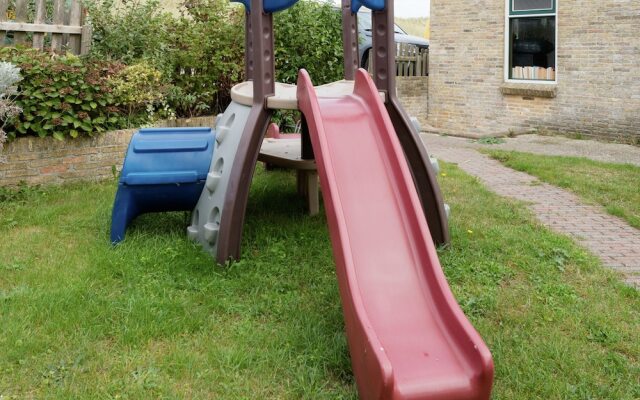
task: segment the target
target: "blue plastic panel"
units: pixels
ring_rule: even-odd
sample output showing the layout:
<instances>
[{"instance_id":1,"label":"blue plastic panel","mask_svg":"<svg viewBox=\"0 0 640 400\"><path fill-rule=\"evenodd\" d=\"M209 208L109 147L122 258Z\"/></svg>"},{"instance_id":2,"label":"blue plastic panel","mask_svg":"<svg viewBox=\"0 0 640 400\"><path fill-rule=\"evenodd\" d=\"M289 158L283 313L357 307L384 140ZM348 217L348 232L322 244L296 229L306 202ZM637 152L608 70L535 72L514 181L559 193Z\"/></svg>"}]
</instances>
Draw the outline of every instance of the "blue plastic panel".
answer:
<instances>
[{"instance_id":1,"label":"blue plastic panel","mask_svg":"<svg viewBox=\"0 0 640 400\"><path fill-rule=\"evenodd\" d=\"M386 5L385 0L352 0L351 5L351 9L352 13L357 13L362 6L370 9L373 11L381 11L385 9Z\"/></svg>"},{"instance_id":2,"label":"blue plastic panel","mask_svg":"<svg viewBox=\"0 0 640 400\"><path fill-rule=\"evenodd\" d=\"M166 184L177 184L194 183L198 181L198 173L195 171L183 171L159 172L129 173L124 179L124 184L129 185L143 185Z\"/></svg>"},{"instance_id":3,"label":"blue plastic panel","mask_svg":"<svg viewBox=\"0 0 640 400\"><path fill-rule=\"evenodd\" d=\"M286 9L294 5L299 0L264 0L263 7L265 13L272 13Z\"/></svg>"},{"instance_id":4,"label":"blue plastic panel","mask_svg":"<svg viewBox=\"0 0 640 400\"><path fill-rule=\"evenodd\" d=\"M263 5L263 9L265 13L272 13L286 9L294 5L299 0L264 0ZM241 3L244 5L247 12L251 11L251 0L231 0L232 2L236 2Z\"/></svg>"},{"instance_id":5,"label":"blue plastic panel","mask_svg":"<svg viewBox=\"0 0 640 400\"><path fill-rule=\"evenodd\" d=\"M127 153L121 174L120 183L127 185L178 184L191 183L206 179L211 161L215 143L214 134L211 128L152 128L139 130L132 138Z\"/></svg>"},{"instance_id":6,"label":"blue plastic panel","mask_svg":"<svg viewBox=\"0 0 640 400\"><path fill-rule=\"evenodd\" d=\"M151 152L170 152L193 151L206 151L209 145L208 140L156 140L154 141L141 141L134 144L134 152L138 153Z\"/></svg>"}]
</instances>

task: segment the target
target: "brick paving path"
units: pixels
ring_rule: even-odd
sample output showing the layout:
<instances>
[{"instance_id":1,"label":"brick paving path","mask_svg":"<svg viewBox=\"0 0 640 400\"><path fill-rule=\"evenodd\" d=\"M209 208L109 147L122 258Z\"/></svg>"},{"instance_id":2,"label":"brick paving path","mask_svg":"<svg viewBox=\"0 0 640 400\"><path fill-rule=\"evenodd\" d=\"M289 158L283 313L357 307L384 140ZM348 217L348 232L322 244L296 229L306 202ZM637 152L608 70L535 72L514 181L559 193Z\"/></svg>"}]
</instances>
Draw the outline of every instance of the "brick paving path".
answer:
<instances>
[{"instance_id":1,"label":"brick paving path","mask_svg":"<svg viewBox=\"0 0 640 400\"><path fill-rule=\"evenodd\" d=\"M523 135L512 138L501 138L505 142L498 144L485 144L466 138L423 133L423 139L429 150L433 146L440 146L461 148L481 148L518 151L546 155L584 157L597 161L617 163L627 163L640 166L640 147L623 144L607 143L590 140L577 140L559 136Z\"/></svg>"},{"instance_id":2,"label":"brick paving path","mask_svg":"<svg viewBox=\"0 0 640 400\"><path fill-rule=\"evenodd\" d=\"M491 190L502 196L508 197L527 202L538 219L545 225L558 232L569 235L600 258L604 265L622 273L627 283L640 289L640 231L630 226L621 219L607 214L602 208L584 204L576 195L546 183L541 183L533 176L507 168L498 162L470 148L455 147L431 143L428 147L430 154L447 162L455 163L466 172L478 178Z\"/></svg>"}]
</instances>

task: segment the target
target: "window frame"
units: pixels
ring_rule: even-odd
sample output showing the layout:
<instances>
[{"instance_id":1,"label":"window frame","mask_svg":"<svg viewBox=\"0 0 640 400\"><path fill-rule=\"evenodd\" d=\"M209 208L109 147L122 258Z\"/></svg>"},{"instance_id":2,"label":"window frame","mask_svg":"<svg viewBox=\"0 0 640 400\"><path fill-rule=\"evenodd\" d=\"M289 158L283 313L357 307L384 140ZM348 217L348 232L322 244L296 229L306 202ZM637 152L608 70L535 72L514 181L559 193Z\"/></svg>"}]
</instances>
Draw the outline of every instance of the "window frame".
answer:
<instances>
[{"instance_id":1,"label":"window frame","mask_svg":"<svg viewBox=\"0 0 640 400\"><path fill-rule=\"evenodd\" d=\"M515 16L524 15L526 16L542 14L556 14L556 0L550 0L552 4L551 8L544 9L540 9L520 10L518 11L514 10L514 2L517 0L506 0L509 1L509 16Z\"/></svg>"},{"instance_id":2,"label":"window frame","mask_svg":"<svg viewBox=\"0 0 640 400\"><path fill-rule=\"evenodd\" d=\"M504 83L511 83L533 84L556 85L558 82L558 37L558 0L552 0L553 4L552 9L544 10L513 11L513 0L505 0L504 58ZM509 78L509 73L511 68L510 61L511 56L510 51L510 35L511 25L510 23L512 18L541 17L548 17L550 16L555 17L555 47L554 51L555 79L551 80L513 79Z\"/></svg>"}]
</instances>

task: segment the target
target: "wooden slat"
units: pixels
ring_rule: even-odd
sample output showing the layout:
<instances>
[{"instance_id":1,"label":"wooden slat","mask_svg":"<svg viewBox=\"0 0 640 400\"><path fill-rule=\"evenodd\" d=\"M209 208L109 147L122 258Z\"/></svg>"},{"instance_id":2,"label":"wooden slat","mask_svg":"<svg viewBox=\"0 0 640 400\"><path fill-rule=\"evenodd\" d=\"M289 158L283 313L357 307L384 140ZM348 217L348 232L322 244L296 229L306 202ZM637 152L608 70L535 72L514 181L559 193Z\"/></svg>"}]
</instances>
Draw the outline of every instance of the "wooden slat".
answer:
<instances>
[{"instance_id":1,"label":"wooden slat","mask_svg":"<svg viewBox=\"0 0 640 400\"><path fill-rule=\"evenodd\" d=\"M428 76L429 74L428 65L429 67L429 54L428 50L423 53L423 63L424 69L423 76Z\"/></svg>"},{"instance_id":2,"label":"wooden slat","mask_svg":"<svg viewBox=\"0 0 640 400\"><path fill-rule=\"evenodd\" d=\"M7 20L7 13L9 2L9 0L0 0L0 23ZM0 31L0 47L5 45L4 44L6 33L1 28Z\"/></svg>"},{"instance_id":3,"label":"wooden slat","mask_svg":"<svg viewBox=\"0 0 640 400\"><path fill-rule=\"evenodd\" d=\"M64 21L64 0L54 0L53 13L53 25L63 25ZM63 42L62 33L52 33L52 37L51 44L52 52L61 52Z\"/></svg>"},{"instance_id":4,"label":"wooden slat","mask_svg":"<svg viewBox=\"0 0 640 400\"><path fill-rule=\"evenodd\" d=\"M65 33L74 34L82 34L82 26L70 26L58 25L38 24L18 23L10 22L0 22L0 30L23 32L29 32L52 33L61 34Z\"/></svg>"},{"instance_id":5,"label":"wooden slat","mask_svg":"<svg viewBox=\"0 0 640 400\"><path fill-rule=\"evenodd\" d=\"M15 0L16 14L16 22L26 22L28 10L27 6L28 6L27 0ZM14 44L26 44L26 33L22 32L14 32Z\"/></svg>"},{"instance_id":6,"label":"wooden slat","mask_svg":"<svg viewBox=\"0 0 640 400\"><path fill-rule=\"evenodd\" d=\"M74 26L82 26L82 7L79 0L72 0L70 10L69 25ZM81 48L81 35L71 35L68 43L71 50L74 54L80 54Z\"/></svg>"},{"instance_id":7,"label":"wooden slat","mask_svg":"<svg viewBox=\"0 0 640 400\"><path fill-rule=\"evenodd\" d=\"M46 7L45 0L36 0L36 11L34 21L34 25L36 25L44 23L46 19ZM44 46L44 33L33 31L35 30L31 29L32 32L36 32L33 35L33 42L32 47L37 49L42 50Z\"/></svg>"}]
</instances>

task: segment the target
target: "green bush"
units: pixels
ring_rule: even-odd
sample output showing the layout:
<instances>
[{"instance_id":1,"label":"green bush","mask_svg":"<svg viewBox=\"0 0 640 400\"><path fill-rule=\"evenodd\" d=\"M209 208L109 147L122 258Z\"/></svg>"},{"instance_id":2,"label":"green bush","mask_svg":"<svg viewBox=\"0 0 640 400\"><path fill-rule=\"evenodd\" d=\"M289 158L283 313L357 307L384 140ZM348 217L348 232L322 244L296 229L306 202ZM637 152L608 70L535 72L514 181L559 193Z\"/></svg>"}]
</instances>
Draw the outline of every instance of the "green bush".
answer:
<instances>
[{"instance_id":1,"label":"green bush","mask_svg":"<svg viewBox=\"0 0 640 400\"><path fill-rule=\"evenodd\" d=\"M288 10L274 14L276 76L279 82L296 83L299 69L304 68L308 71L315 85L323 84L343 79L343 61L341 12L329 3L320 3L309 0L302 0Z\"/></svg>"},{"instance_id":2,"label":"green bush","mask_svg":"<svg viewBox=\"0 0 640 400\"><path fill-rule=\"evenodd\" d=\"M174 88L169 98L170 105L182 116L193 116L201 114L215 114L225 109L230 100L230 90L232 86L243 79L244 67L244 13L242 7L230 6L228 0L189 0L182 10L182 14L167 29L170 41L169 45L170 51L166 53L165 65L169 66L169 79Z\"/></svg>"},{"instance_id":3,"label":"green bush","mask_svg":"<svg viewBox=\"0 0 640 400\"><path fill-rule=\"evenodd\" d=\"M16 103L24 112L5 128L9 136L14 137L18 134L37 135L41 137L52 136L57 139L62 139L66 136L76 137L82 134L89 135L111 129L117 129L126 126L127 120L117 105L122 103L114 94L108 78L119 72L124 66L118 63L90 60L84 60L72 55L53 57L49 54L34 49L14 48L0 48L0 61L10 62L20 67L23 79L19 84Z\"/></svg>"},{"instance_id":4,"label":"green bush","mask_svg":"<svg viewBox=\"0 0 640 400\"><path fill-rule=\"evenodd\" d=\"M97 58L109 60L117 60L127 64L133 64L145 59L157 68L166 58L169 44L167 27L171 25L173 18L170 14L162 11L161 1L155 0L86 0L82 2L87 9L88 21L92 26L93 30L92 43L92 55Z\"/></svg>"}]
</instances>

